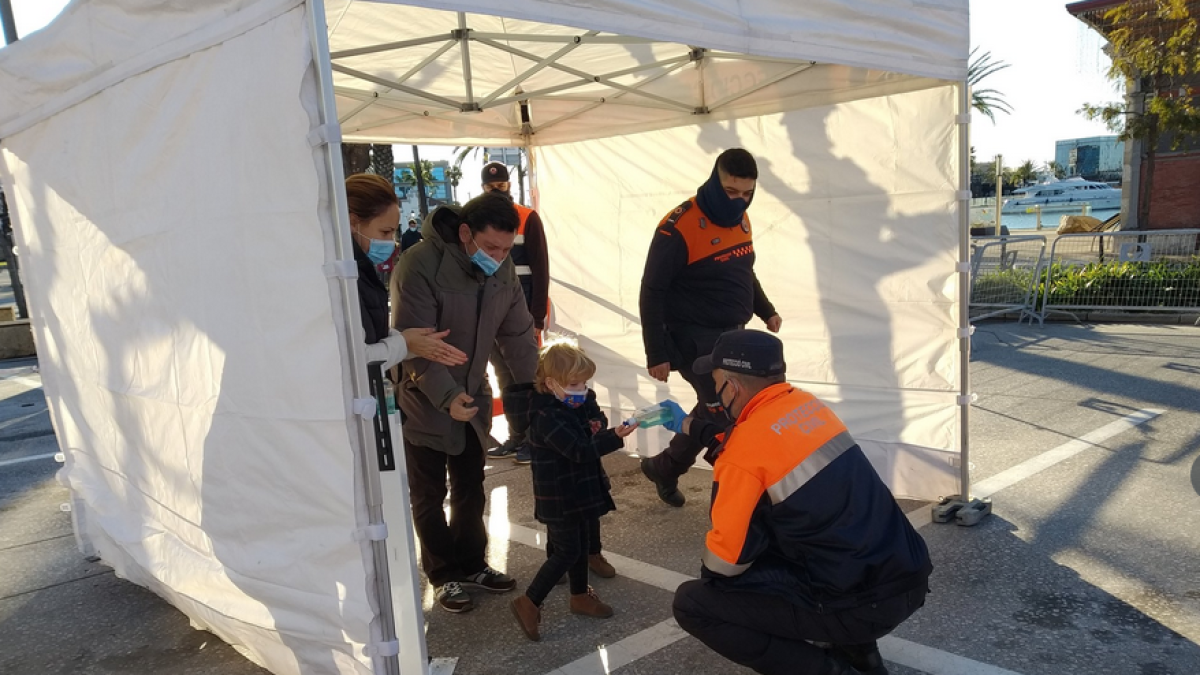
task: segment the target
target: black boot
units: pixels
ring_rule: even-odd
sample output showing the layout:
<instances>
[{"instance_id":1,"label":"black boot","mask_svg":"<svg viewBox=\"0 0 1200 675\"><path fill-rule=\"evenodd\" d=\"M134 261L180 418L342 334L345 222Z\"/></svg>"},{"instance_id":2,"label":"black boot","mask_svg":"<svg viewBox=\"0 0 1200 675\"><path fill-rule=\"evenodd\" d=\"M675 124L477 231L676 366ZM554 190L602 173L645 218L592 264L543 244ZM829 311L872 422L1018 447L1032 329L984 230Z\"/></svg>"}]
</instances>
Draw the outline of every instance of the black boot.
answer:
<instances>
[{"instance_id":1,"label":"black boot","mask_svg":"<svg viewBox=\"0 0 1200 675\"><path fill-rule=\"evenodd\" d=\"M854 670L863 675L889 675L885 666L876 642L856 645L832 645L830 652L834 656L839 657L852 666Z\"/></svg>"},{"instance_id":2,"label":"black boot","mask_svg":"<svg viewBox=\"0 0 1200 675\"><path fill-rule=\"evenodd\" d=\"M678 479L662 476L653 465L651 458L641 459L640 465L641 471L656 487L657 494L662 501L674 507L682 507L686 500L684 496L678 489Z\"/></svg>"}]
</instances>

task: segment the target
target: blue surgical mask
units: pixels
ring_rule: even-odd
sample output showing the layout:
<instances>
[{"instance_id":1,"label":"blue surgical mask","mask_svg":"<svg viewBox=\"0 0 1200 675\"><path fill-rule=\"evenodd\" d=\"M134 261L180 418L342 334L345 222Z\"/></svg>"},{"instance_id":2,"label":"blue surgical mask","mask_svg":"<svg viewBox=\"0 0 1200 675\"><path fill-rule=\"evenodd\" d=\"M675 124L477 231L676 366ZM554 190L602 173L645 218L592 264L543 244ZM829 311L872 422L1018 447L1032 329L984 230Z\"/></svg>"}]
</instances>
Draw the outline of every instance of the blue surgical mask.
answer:
<instances>
[{"instance_id":1,"label":"blue surgical mask","mask_svg":"<svg viewBox=\"0 0 1200 675\"><path fill-rule=\"evenodd\" d=\"M371 239L369 247L366 253L367 257L376 265L382 264L391 258L396 247L396 243L391 240L381 240Z\"/></svg>"},{"instance_id":2,"label":"blue surgical mask","mask_svg":"<svg viewBox=\"0 0 1200 675\"><path fill-rule=\"evenodd\" d=\"M588 389L586 387L576 390L568 390L564 389L564 397L562 400L565 405L572 408L579 408L587 402Z\"/></svg>"},{"instance_id":3,"label":"blue surgical mask","mask_svg":"<svg viewBox=\"0 0 1200 675\"><path fill-rule=\"evenodd\" d=\"M470 256L471 261L481 269L485 275L490 277L496 273L500 267L502 263L495 260L482 251L482 248L472 239L472 243L476 243L477 251Z\"/></svg>"},{"instance_id":4,"label":"blue surgical mask","mask_svg":"<svg viewBox=\"0 0 1200 675\"><path fill-rule=\"evenodd\" d=\"M354 229L353 234L361 237L369 242L365 253L368 258L373 264L378 265L383 263L390 259L394 252L396 247L396 242L390 239L384 240L370 239L360 232Z\"/></svg>"}]
</instances>

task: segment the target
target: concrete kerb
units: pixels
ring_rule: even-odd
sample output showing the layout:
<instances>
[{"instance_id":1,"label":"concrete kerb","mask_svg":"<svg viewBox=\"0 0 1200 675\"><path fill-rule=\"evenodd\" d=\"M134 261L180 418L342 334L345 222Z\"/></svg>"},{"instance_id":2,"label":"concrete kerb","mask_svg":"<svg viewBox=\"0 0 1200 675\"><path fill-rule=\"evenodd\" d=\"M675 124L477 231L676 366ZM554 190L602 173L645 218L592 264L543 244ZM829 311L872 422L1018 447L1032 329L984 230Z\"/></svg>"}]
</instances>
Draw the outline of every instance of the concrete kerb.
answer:
<instances>
[{"instance_id":1,"label":"concrete kerb","mask_svg":"<svg viewBox=\"0 0 1200 675\"><path fill-rule=\"evenodd\" d=\"M0 321L0 360L32 356L37 354L29 319L22 319L13 321Z\"/></svg>"}]
</instances>

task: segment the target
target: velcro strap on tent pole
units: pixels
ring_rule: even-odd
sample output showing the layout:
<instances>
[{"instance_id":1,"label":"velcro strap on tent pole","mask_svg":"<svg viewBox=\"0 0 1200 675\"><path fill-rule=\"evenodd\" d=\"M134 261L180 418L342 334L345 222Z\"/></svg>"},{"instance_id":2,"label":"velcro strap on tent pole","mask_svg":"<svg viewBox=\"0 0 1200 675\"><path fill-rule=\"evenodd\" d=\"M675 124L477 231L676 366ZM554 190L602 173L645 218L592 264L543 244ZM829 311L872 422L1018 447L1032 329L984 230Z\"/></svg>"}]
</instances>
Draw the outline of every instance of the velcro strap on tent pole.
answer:
<instances>
[{"instance_id":1,"label":"velcro strap on tent pole","mask_svg":"<svg viewBox=\"0 0 1200 675\"><path fill-rule=\"evenodd\" d=\"M971 394L962 395L957 397L957 404L960 406L965 406L974 404L978 399L978 393L969 393Z\"/></svg>"},{"instance_id":2,"label":"velcro strap on tent pole","mask_svg":"<svg viewBox=\"0 0 1200 675\"><path fill-rule=\"evenodd\" d=\"M358 398L353 400L353 410L356 415L365 418L374 418L378 411L378 405L376 399L372 398Z\"/></svg>"},{"instance_id":3,"label":"velcro strap on tent pole","mask_svg":"<svg viewBox=\"0 0 1200 675\"><path fill-rule=\"evenodd\" d=\"M355 530L353 537L355 541L385 541L388 537L388 528L386 523L375 523Z\"/></svg>"},{"instance_id":4,"label":"velcro strap on tent pole","mask_svg":"<svg viewBox=\"0 0 1200 675\"><path fill-rule=\"evenodd\" d=\"M311 130L307 136L307 139L311 147L316 147L333 143L341 143L342 139L340 124L332 123L328 123L319 126Z\"/></svg>"},{"instance_id":5,"label":"velcro strap on tent pole","mask_svg":"<svg viewBox=\"0 0 1200 675\"><path fill-rule=\"evenodd\" d=\"M393 640L388 642L374 643L363 646L363 654L370 657L393 657L399 655L399 640Z\"/></svg>"},{"instance_id":6,"label":"velcro strap on tent pole","mask_svg":"<svg viewBox=\"0 0 1200 675\"><path fill-rule=\"evenodd\" d=\"M323 269L327 277L331 278L358 279L357 263L353 260L338 260L324 264Z\"/></svg>"},{"instance_id":7,"label":"velcro strap on tent pole","mask_svg":"<svg viewBox=\"0 0 1200 675\"><path fill-rule=\"evenodd\" d=\"M970 201L972 198L972 194L970 190L961 190L955 192L957 201Z\"/></svg>"},{"instance_id":8,"label":"velcro strap on tent pole","mask_svg":"<svg viewBox=\"0 0 1200 675\"><path fill-rule=\"evenodd\" d=\"M958 332L958 337L964 339L973 336L976 327L972 325L966 328L960 328Z\"/></svg>"},{"instance_id":9,"label":"velcro strap on tent pole","mask_svg":"<svg viewBox=\"0 0 1200 675\"><path fill-rule=\"evenodd\" d=\"M955 268L955 272L967 274L971 272L971 262L957 262Z\"/></svg>"},{"instance_id":10,"label":"velcro strap on tent pole","mask_svg":"<svg viewBox=\"0 0 1200 675\"><path fill-rule=\"evenodd\" d=\"M957 124L961 125L965 125L970 124L971 119L971 115L968 113L963 113L955 115L955 120Z\"/></svg>"}]
</instances>

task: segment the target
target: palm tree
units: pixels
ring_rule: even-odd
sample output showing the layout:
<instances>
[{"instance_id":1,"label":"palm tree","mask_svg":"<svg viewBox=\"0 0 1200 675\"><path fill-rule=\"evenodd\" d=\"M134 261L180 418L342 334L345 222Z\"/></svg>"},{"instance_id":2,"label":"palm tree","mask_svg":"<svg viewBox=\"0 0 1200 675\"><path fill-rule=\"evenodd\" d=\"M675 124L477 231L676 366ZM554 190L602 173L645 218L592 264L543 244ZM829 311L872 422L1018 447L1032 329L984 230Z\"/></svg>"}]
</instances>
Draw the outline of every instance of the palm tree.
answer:
<instances>
[{"instance_id":1,"label":"palm tree","mask_svg":"<svg viewBox=\"0 0 1200 675\"><path fill-rule=\"evenodd\" d=\"M395 187L394 182L394 166L393 147L389 144L371 144L371 168L373 173L382 177Z\"/></svg>"},{"instance_id":2,"label":"palm tree","mask_svg":"<svg viewBox=\"0 0 1200 675\"><path fill-rule=\"evenodd\" d=\"M1051 161L1046 163L1046 171L1058 179L1066 178L1066 171L1064 167L1056 161Z\"/></svg>"},{"instance_id":3,"label":"palm tree","mask_svg":"<svg viewBox=\"0 0 1200 675\"><path fill-rule=\"evenodd\" d=\"M971 51L969 56L968 81L972 91L972 107L986 116L995 124L995 115L997 111L1007 114L1011 114L1012 110L1010 105L1003 99L1003 94L997 90L988 88L979 88L978 84L987 77L1012 65L1001 61L993 61L990 52L985 52L976 57L977 47Z\"/></svg>"},{"instance_id":4,"label":"palm tree","mask_svg":"<svg viewBox=\"0 0 1200 675\"><path fill-rule=\"evenodd\" d=\"M1037 171L1032 160L1028 160L1014 169L1012 173L1012 182L1015 187L1021 187L1037 180Z\"/></svg>"},{"instance_id":5,"label":"palm tree","mask_svg":"<svg viewBox=\"0 0 1200 675\"><path fill-rule=\"evenodd\" d=\"M415 153L415 158L420 168L420 176L416 175L411 168L401 168L400 185L410 188L418 188L419 208L423 219L428 213L427 200L436 180L433 174L434 164L428 160L422 160Z\"/></svg>"},{"instance_id":6,"label":"palm tree","mask_svg":"<svg viewBox=\"0 0 1200 675\"><path fill-rule=\"evenodd\" d=\"M450 201L456 203L457 203L456 194L456 190L462 178L462 172L460 167L456 165L446 168L445 172L446 180L451 184Z\"/></svg>"},{"instance_id":7,"label":"palm tree","mask_svg":"<svg viewBox=\"0 0 1200 675\"><path fill-rule=\"evenodd\" d=\"M482 151L483 155L483 161L486 165L490 158L486 148L479 146L457 146L452 150L456 154L453 162L453 166L461 171L461 166L467 158Z\"/></svg>"}]
</instances>

